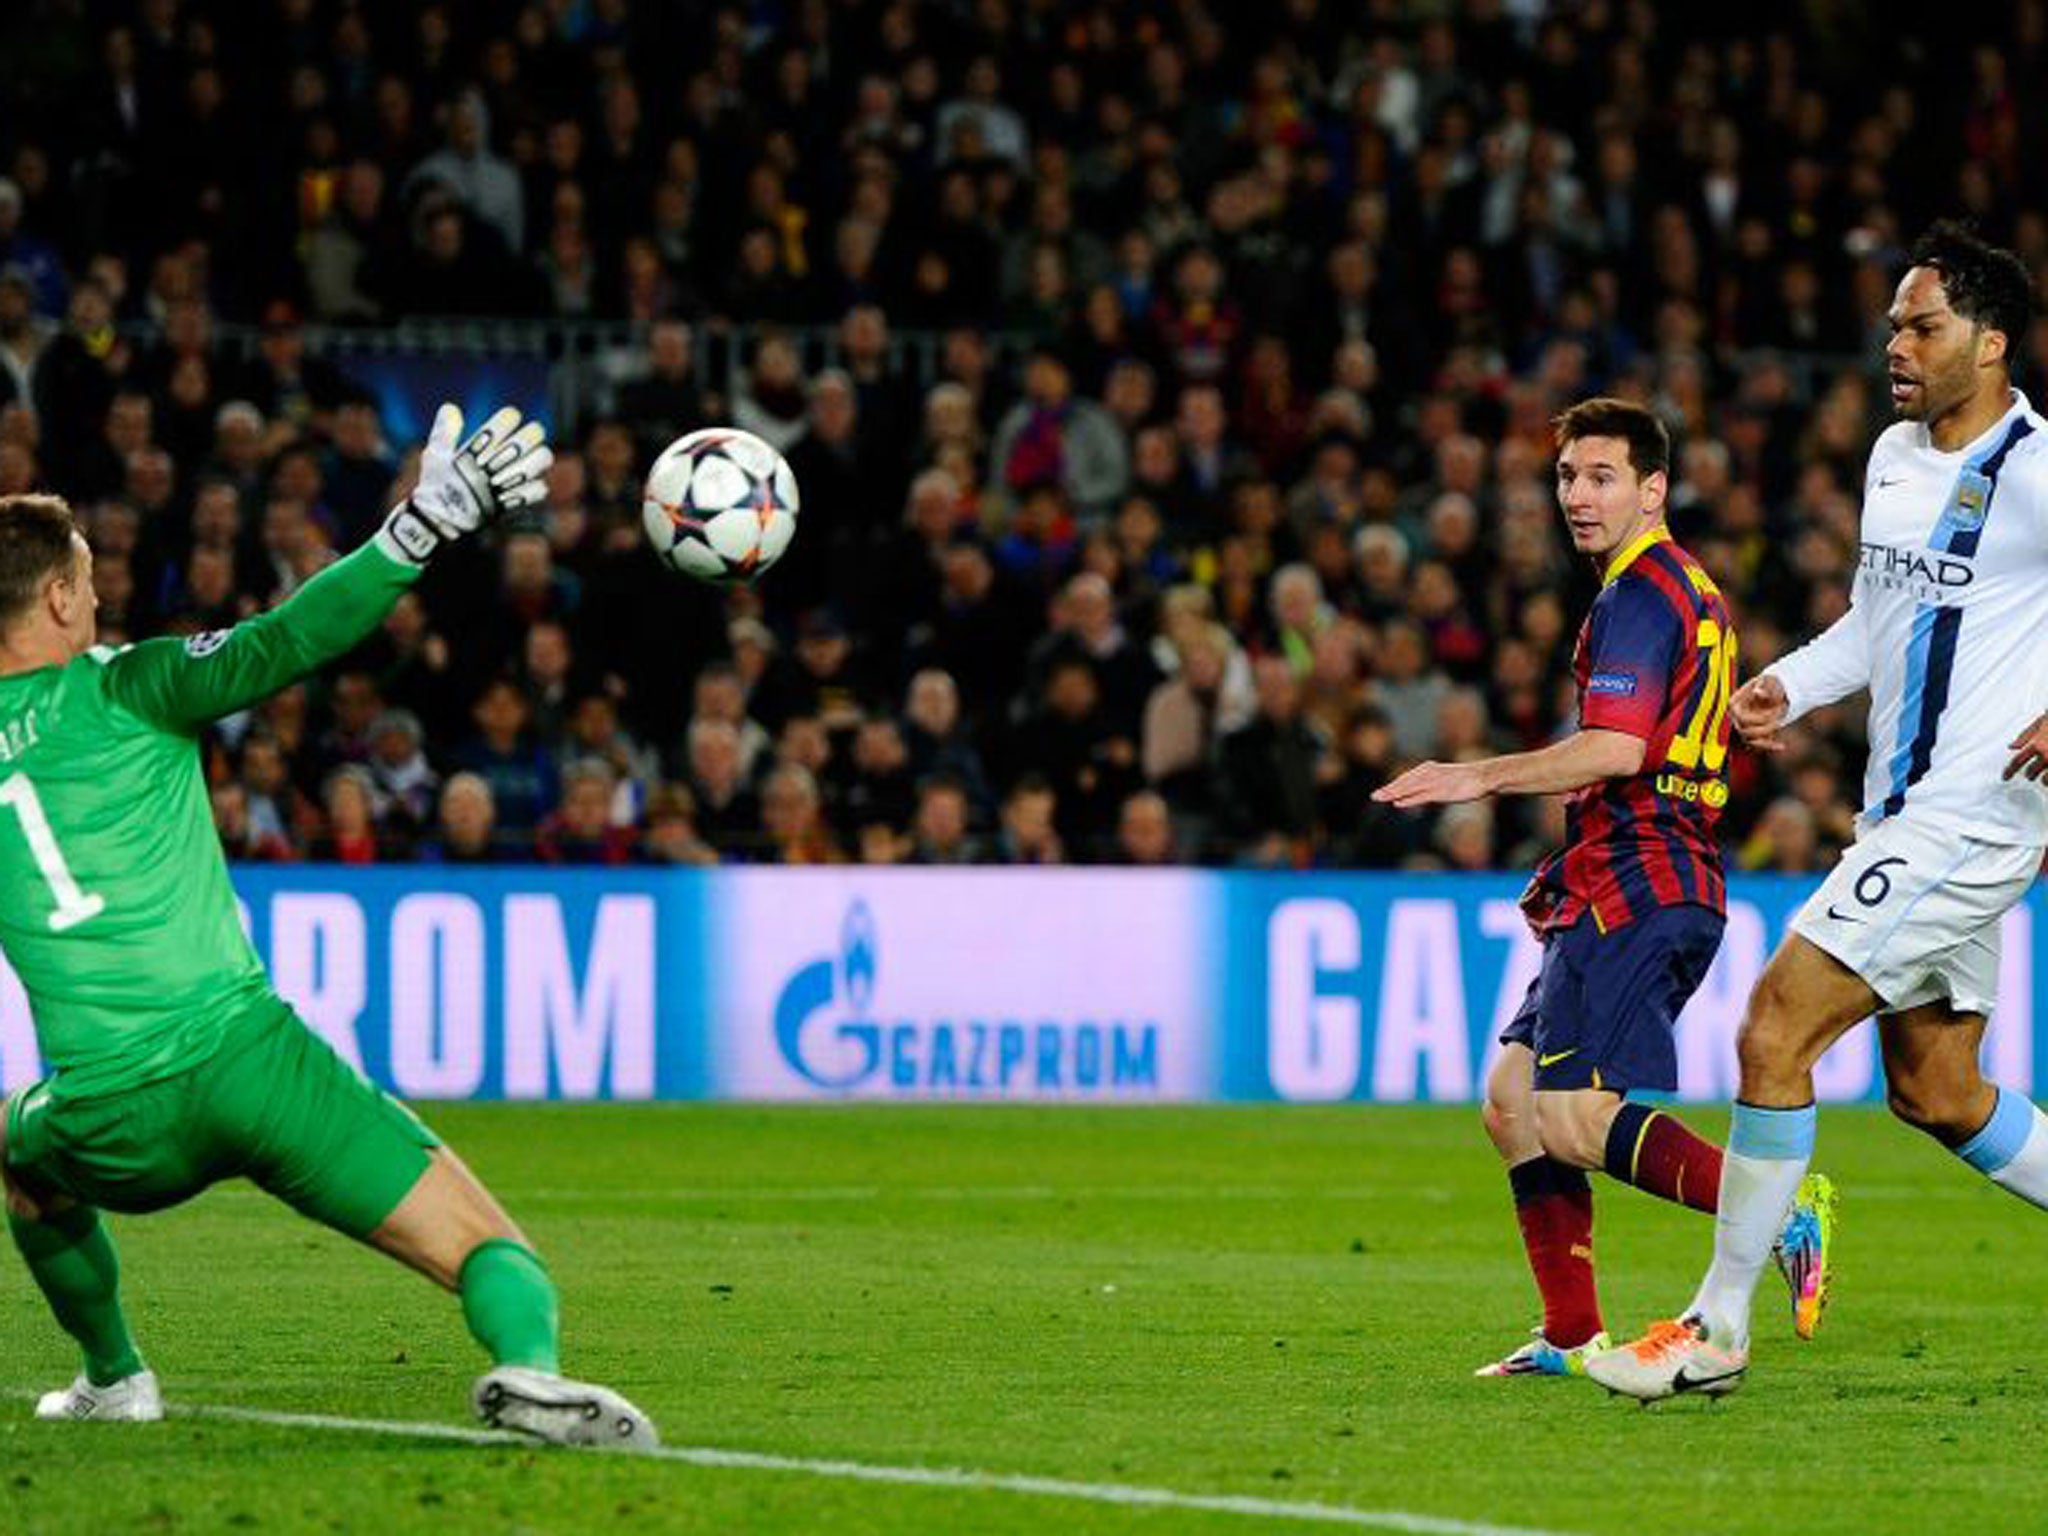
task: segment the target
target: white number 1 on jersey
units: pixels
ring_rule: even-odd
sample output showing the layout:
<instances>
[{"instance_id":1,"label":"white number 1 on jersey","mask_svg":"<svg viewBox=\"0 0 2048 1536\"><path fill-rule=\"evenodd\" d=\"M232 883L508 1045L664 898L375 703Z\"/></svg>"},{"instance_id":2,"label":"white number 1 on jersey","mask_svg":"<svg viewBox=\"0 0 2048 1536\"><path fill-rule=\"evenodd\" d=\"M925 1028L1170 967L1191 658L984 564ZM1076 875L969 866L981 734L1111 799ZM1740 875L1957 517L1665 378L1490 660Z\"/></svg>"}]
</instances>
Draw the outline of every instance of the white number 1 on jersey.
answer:
<instances>
[{"instance_id":1,"label":"white number 1 on jersey","mask_svg":"<svg viewBox=\"0 0 2048 1536\"><path fill-rule=\"evenodd\" d=\"M20 821L29 849L46 883L50 886L56 905L47 918L51 931L64 931L102 912L106 904L103 895L84 892L67 866L34 787L25 774L17 774L0 783L0 803L12 808Z\"/></svg>"}]
</instances>

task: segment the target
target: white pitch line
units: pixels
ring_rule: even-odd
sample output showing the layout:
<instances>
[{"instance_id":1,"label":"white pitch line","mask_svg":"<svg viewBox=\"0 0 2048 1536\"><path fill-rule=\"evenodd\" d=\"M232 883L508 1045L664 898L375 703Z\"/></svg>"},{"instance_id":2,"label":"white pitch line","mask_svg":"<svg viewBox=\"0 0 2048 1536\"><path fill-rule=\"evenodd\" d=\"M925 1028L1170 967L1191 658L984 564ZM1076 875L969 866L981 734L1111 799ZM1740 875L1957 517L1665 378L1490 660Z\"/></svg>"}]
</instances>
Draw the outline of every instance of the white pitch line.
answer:
<instances>
[{"instance_id":1,"label":"white pitch line","mask_svg":"<svg viewBox=\"0 0 2048 1536\"><path fill-rule=\"evenodd\" d=\"M1431 1187L1410 1185L1234 1186L1157 1184L1153 1185L1072 1185L900 1186L866 1185L755 1186L686 1185L651 1187L586 1186L573 1188L500 1186L497 1192L507 1201L620 1199L688 1203L746 1202L855 1203L898 1201L958 1203L989 1202L1048 1202L1064 1200L1207 1201L1354 1200L1397 1194L1412 1196L1450 1193ZM275 1198L253 1187L212 1190L210 1198L237 1198L273 1202Z\"/></svg>"},{"instance_id":2,"label":"white pitch line","mask_svg":"<svg viewBox=\"0 0 2048 1536\"><path fill-rule=\"evenodd\" d=\"M1099 1185L882 1186L878 1185L602 1187L563 1188L503 1186L496 1192L507 1202L665 1201L679 1204L870 1203L895 1202L956 1203L1041 1203L1071 1200L1153 1202L1229 1202L1233 1201L1350 1202L1392 1197L1443 1202L1460 1193L1445 1186L1389 1183L1382 1185L1271 1186ZM1974 1181L1945 1181L1928 1185L1906 1184L1852 1185L1847 1192L1859 1202L1957 1203L1988 1198L1982 1186ZM276 1198L256 1188L223 1187L209 1191L209 1200L249 1200L274 1206Z\"/></svg>"},{"instance_id":3,"label":"white pitch line","mask_svg":"<svg viewBox=\"0 0 2048 1536\"><path fill-rule=\"evenodd\" d=\"M1558 1532L1424 1515L1400 1510L1373 1510L1303 1501L1279 1501L1248 1496L1196 1494L1161 1488L946 1468L873 1464L850 1461L791 1457L710 1447L663 1446L639 1455L714 1469L788 1473L865 1482L1068 1499L1109 1505L1190 1510L1406 1533L1410 1536L1564 1536ZM390 1421L272 1411L229 1406L168 1405L168 1411L179 1416L293 1428L494 1445L533 1446L534 1441L507 1432L419 1421Z\"/></svg>"},{"instance_id":4,"label":"white pitch line","mask_svg":"<svg viewBox=\"0 0 2048 1536\"><path fill-rule=\"evenodd\" d=\"M994 1185L986 1186L886 1186L830 1185L771 1187L670 1186L633 1189L589 1188L507 1188L502 1192L509 1201L624 1199L689 1203L836 1203L840 1202L1039 1203L1069 1200L1162 1201L1272 1201L1357 1199L1396 1192L1393 1185L1376 1190L1366 1186L1294 1189L1277 1186L1201 1186L1197 1185L1093 1186Z\"/></svg>"}]
</instances>

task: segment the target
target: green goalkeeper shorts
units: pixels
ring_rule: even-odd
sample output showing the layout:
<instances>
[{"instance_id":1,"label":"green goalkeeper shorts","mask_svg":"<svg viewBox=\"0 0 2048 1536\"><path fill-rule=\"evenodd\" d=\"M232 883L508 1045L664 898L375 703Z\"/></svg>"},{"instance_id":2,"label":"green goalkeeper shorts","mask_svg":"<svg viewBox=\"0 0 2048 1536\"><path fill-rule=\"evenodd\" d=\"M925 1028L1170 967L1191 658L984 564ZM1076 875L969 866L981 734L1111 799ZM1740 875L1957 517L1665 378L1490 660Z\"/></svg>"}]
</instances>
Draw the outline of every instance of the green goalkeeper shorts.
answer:
<instances>
[{"instance_id":1,"label":"green goalkeeper shorts","mask_svg":"<svg viewBox=\"0 0 2048 1536\"><path fill-rule=\"evenodd\" d=\"M221 1180L245 1176L305 1215L355 1238L365 1238L393 1211L423 1173L438 1139L409 1109L368 1082L281 1002L272 998L230 1024L215 1055L197 1067L153 1083L94 1097L67 1098L54 1078L15 1095L7 1107L6 1161L32 1191L52 1191L116 1212L141 1213L176 1205Z\"/></svg>"}]
</instances>

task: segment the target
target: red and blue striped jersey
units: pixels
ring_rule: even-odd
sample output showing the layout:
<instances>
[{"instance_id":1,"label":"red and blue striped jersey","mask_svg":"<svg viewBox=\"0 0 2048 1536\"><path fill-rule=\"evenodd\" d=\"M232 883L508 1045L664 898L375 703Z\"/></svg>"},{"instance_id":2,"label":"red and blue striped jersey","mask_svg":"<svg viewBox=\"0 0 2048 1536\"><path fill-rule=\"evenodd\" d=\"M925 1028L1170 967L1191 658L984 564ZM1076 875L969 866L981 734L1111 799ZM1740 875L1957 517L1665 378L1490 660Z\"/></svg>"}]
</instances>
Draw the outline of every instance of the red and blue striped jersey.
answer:
<instances>
[{"instance_id":1,"label":"red and blue striped jersey","mask_svg":"<svg viewBox=\"0 0 2048 1536\"><path fill-rule=\"evenodd\" d=\"M1729 700L1735 676L1737 643L1727 605L1706 571L1659 526L1615 556L1579 635L1573 661L1582 729L1618 730L1645 740L1643 767L1636 774L1602 780L1572 793L1567 805L1567 846L1542 862L1531 885L1529 907L1539 929L1567 926L1590 909L1602 931L1612 931L1660 907L1689 903L1725 913L1725 879L1714 826L1728 798Z\"/></svg>"}]
</instances>

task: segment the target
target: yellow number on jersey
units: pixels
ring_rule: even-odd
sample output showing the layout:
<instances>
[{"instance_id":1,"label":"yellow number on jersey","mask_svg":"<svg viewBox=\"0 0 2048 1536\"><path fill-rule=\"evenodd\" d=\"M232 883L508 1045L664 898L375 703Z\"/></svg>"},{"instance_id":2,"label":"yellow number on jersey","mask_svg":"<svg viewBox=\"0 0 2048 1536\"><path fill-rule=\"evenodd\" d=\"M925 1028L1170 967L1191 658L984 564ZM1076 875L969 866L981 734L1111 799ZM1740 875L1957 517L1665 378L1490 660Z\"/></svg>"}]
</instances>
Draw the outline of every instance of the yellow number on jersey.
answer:
<instances>
[{"instance_id":1,"label":"yellow number on jersey","mask_svg":"<svg viewBox=\"0 0 2048 1536\"><path fill-rule=\"evenodd\" d=\"M1686 730L1671 742L1666 759L1671 765L1684 769L1703 768L1709 772L1720 773L1725 763L1728 748L1721 731L1732 692L1738 642L1732 630L1725 633L1714 618L1701 619L1696 642L1704 653L1705 680L1696 710Z\"/></svg>"}]
</instances>

